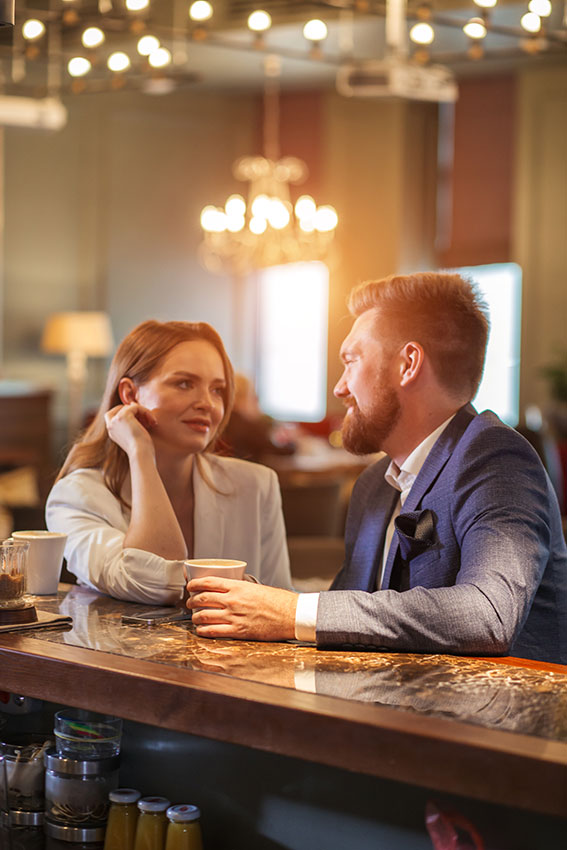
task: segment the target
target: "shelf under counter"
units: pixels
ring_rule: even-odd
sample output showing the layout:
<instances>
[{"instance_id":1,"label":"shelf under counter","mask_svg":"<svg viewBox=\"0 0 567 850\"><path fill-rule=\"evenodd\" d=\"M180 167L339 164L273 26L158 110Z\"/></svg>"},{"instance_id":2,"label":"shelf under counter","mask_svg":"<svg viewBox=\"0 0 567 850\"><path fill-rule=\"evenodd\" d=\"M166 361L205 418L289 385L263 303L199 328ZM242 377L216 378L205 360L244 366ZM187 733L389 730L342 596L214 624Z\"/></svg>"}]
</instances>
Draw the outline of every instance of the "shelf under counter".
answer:
<instances>
[{"instance_id":1,"label":"shelf under counter","mask_svg":"<svg viewBox=\"0 0 567 850\"><path fill-rule=\"evenodd\" d=\"M40 609L72 613L74 629L0 634L0 689L55 702L115 714L130 720L365 774L543 814L567 817L567 669L559 666L524 662L513 659L477 659L392 653L324 651L294 643L261 643L199 639L187 624L152 627L121 625L121 614L142 608L76 587L62 587L58 597L35 599ZM324 694L297 690L308 681Z\"/></svg>"}]
</instances>

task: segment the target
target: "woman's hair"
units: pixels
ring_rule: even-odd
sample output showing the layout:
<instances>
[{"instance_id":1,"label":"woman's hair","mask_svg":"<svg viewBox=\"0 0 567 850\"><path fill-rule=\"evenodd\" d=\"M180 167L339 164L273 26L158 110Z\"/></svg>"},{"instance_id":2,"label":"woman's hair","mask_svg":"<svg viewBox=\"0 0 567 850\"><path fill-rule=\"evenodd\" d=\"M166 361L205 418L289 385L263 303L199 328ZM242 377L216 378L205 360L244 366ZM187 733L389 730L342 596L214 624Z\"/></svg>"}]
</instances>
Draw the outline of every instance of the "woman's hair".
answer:
<instances>
[{"instance_id":1,"label":"woman's hair","mask_svg":"<svg viewBox=\"0 0 567 850\"><path fill-rule=\"evenodd\" d=\"M102 470L105 483L111 492L125 505L121 492L129 467L128 455L108 436L104 416L109 410L120 404L119 387L122 378L130 378L135 385L140 386L148 381L170 351L180 343L201 340L209 342L218 352L223 362L225 377L225 387L223 391L224 412L213 442L205 450L212 451L217 438L225 428L231 413L234 397L234 373L220 337L213 327L206 323L175 321L161 322L150 320L142 323L133 329L120 344L111 363L102 400L95 417L85 432L80 436L72 447L58 475L58 480L78 468L96 468Z\"/></svg>"},{"instance_id":2,"label":"woman's hair","mask_svg":"<svg viewBox=\"0 0 567 850\"><path fill-rule=\"evenodd\" d=\"M488 309L475 285L455 273L430 272L408 275L396 275L380 280L363 283L351 291L348 304L351 315L358 316L370 309L378 310L376 331L383 334L391 343L391 349L399 347L411 340L421 343L430 360L434 371L441 385L457 398L465 396L469 402L475 395L482 376L489 329Z\"/></svg>"}]
</instances>

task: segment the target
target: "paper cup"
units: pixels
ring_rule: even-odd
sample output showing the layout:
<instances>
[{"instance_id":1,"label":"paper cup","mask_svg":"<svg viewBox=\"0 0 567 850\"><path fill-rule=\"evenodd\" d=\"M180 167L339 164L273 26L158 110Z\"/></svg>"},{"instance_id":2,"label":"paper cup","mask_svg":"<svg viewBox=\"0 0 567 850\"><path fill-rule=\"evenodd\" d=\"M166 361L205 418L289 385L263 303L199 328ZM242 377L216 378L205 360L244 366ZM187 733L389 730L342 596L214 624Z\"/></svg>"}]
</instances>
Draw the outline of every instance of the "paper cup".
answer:
<instances>
[{"instance_id":1,"label":"paper cup","mask_svg":"<svg viewBox=\"0 0 567 850\"><path fill-rule=\"evenodd\" d=\"M239 560L219 559L191 559L184 562L187 571L191 579L209 576L213 576L234 579L243 579L247 563Z\"/></svg>"},{"instance_id":2,"label":"paper cup","mask_svg":"<svg viewBox=\"0 0 567 850\"><path fill-rule=\"evenodd\" d=\"M43 530L27 530L12 532L12 539L30 543L27 561L27 574L26 587L27 593L34 595L51 595L57 593L59 579L61 571L64 551L67 535Z\"/></svg>"}]
</instances>

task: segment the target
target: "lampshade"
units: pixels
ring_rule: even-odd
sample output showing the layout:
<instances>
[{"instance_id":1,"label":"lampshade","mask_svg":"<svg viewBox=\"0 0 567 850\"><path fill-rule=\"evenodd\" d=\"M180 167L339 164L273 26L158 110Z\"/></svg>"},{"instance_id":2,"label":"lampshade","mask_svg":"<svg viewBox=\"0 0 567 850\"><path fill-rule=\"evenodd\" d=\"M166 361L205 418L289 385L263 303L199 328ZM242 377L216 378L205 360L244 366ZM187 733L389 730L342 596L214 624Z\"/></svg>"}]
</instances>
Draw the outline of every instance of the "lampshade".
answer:
<instances>
[{"instance_id":1,"label":"lampshade","mask_svg":"<svg viewBox=\"0 0 567 850\"><path fill-rule=\"evenodd\" d=\"M88 356L106 356L111 352L113 345L112 331L108 315L104 312L88 311L81 312L64 312L51 315L46 322L41 342L41 346L44 351L51 353L67 354L71 352L80 352Z\"/></svg>"}]
</instances>

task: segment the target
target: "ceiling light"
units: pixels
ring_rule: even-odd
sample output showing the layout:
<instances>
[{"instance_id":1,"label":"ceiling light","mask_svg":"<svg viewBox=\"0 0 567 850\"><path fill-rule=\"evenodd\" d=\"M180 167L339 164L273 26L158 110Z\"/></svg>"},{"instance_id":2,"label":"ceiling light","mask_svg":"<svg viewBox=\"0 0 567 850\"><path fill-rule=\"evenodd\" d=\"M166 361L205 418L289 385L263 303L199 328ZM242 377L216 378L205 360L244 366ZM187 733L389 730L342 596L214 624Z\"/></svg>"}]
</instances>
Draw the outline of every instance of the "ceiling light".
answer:
<instances>
[{"instance_id":1,"label":"ceiling light","mask_svg":"<svg viewBox=\"0 0 567 850\"><path fill-rule=\"evenodd\" d=\"M34 40L39 38L45 33L45 25L40 21L36 19L29 19L23 24L22 31L23 37L28 40Z\"/></svg>"},{"instance_id":2,"label":"ceiling light","mask_svg":"<svg viewBox=\"0 0 567 850\"><path fill-rule=\"evenodd\" d=\"M202 21L209 20L213 14L213 8L207 0L197 0L189 7L189 17L194 21Z\"/></svg>"},{"instance_id":3,"label":"ceiling light","mask_svg":"<svg viewBox=\"0 0 567 850\"><path fill-rule=\"evenodd\" d=\"M264 32L270 28L272 22L271 17L266 11L258 10L250 14L247 22L249 29L255 32Z\"/></svg>"},{"instance_id":4,"label":"ceiling light","mask_svg":"<svg viewBox=\"0 0 567 850\"><path fill-rule=\"evenodd\" d=\"M85 47L90 48L94 48L99 46L105 41L105 34L99 27L89 27L82 33L82 42Z\"/></svg>"},{"instance_id":5,"label":"ceiling light","mask_svg":"<svg viewBox=\"0 0 567 850\"><path fill-rule=\"evenodd\" d=\"M144 56L148 56L160 47L160 43L158 38L152 35L145 35L140 38L137 44L137 50L140 55Z\"/></svg>"},{"instance_id":6,"label":"ceiling light","mask_svg":"<svg viewBox=\"0 0 567 850\"><path fill-rule=\"evenodd\" d=\"M130 65L130 59L123 51L117 51L110 55L107 61L108 68L112 71L119 72L126 70Z\"/></svg>"},{"instance_id":7,"label":"ceiling light","mask_svg":"<svg viewBox=\"0 0 567 850\"><path fill-rule=\"evenodd\" d=\"M159 47L149 55L148 61L151 66L155 68L159 68L167 66L171 61L171 53L167 48Z\"/></svg>"},{"instance_id":8,"label":"ceiling light","mask_svg":"<svg viewBox=\"0 0 567 850\"><path fill-rule=\"evenodd\" d=\"M522 16L520 22L522 27L527 31L531 33L536 33L540 31L541 25L541 21L540 17L536 14L532 12L528 12Z\"/></svg>"},{"instance_id":9,"label":"ceiling light","mask_svg":"<svg viewBox=\"0 0 567 850\"><path fill-rule=\"evenodd\" d=\"M471 18L463 28L466 35L473 39L481 39L485 37L487 33L486 27L481 18Z\"/></svg>"},{"instance_id":10,"label":"ceiling light","mask_svg":"<svg viewBox=\"0 0 567 850\"><path fill-rule=\"evenodd\" d=\"M530 0L528 7L529 11L541 17L547 17L551 14L552 10L552 5L550 0Z\"/></svg>"},{"instance_id":11,"label":"ceiling light","mask_svg":"<svg viewBox=\"0 0 567 850\"><path fill-rule=\"evenodd\" d=\"M328 29L326 25L322 20L316 19L312 19L306 23L303 29L303 34L305 38L311 41L319 42L325 39L328 34Z\"/></svg>"},{"instance_id":12,"label":"ceiling light","mask_svg":"<svg viewBox=\"0 0 567 850\"><path fill-rule=\"evenodd\" d=\"M435 35L434 31L431 25L425 22L421 22L414 25L410 30L409 34L410 38L414 43L421 44L430 44L433 42Z\"/></svg>"},{"instance_id":13,"label":"ceiling light","mask_svg":"<svg viewBox=\"0 0 567 850\"><path fill-rule=\"evenodd\" d=\"M74 77L81 77L88 73L91 69L91 62L87 59L83 57L74 57L69 60L67 68L70 75Z\"/></svg>"}]
</instances>

